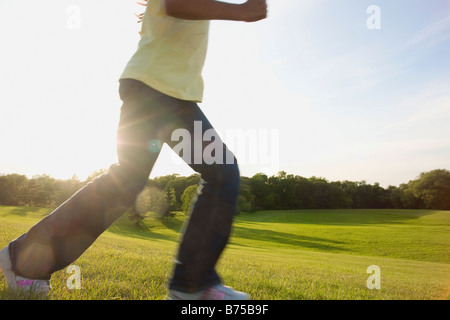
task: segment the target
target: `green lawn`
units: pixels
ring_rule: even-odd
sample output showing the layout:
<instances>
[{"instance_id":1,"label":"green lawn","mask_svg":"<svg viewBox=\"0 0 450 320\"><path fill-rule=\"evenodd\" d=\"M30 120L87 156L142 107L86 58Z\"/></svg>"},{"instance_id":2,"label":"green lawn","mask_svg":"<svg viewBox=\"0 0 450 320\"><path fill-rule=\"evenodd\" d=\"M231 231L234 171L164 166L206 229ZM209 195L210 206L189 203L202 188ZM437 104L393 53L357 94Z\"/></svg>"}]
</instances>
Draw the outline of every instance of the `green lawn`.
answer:
<instances>
[{"instance_id":1,"label":"green lawn","mask_svg":"<svg viewBox=\"0 0 450 320\"><path fill-rule=\"evenodd\" d=\"M297 210L293 211L266 211L249 214L242 214L237 217L230 243L219 262L218 269L226 284L250 293L254 299L294 299L449 299L450 277L450 211L412 210ZM165 299L167 292L166 283L171 271L183 216L180 214L164 223L152 218L146 219L144 227L138 228L128 222L126 217L122 218L103 234L85 254L73 263L81 268L81 290L68 290L66 282L70 275L64 269L53 275L51 299ZM0 206L0 248L21 234L50 211L45 209ZM372 265L378 265L381 271L381 289L368 289L366 283L369 276L366 269ZM4 279L0 275L0 298L18 298L7 290Z\"/></svg>"}]
</instances>

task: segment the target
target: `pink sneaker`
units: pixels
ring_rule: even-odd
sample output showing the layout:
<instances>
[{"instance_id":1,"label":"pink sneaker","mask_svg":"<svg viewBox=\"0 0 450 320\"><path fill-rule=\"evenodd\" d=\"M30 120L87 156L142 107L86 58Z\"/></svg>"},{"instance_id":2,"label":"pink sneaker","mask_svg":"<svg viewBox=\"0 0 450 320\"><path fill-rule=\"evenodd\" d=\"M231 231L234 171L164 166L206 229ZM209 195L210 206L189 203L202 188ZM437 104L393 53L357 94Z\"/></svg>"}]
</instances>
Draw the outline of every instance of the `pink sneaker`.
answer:
<instances>
[{"instance_id":1,"label":"pink sneaker","mask_svg":"<svg viewBox=\"0 0 450 320\"><path fill-rule=\"evenodd\" d=\"M5 277L8 288L14 290L19 290L27 292L33 292L43 296L47 296L50 291L50 285L49 281L45 280L34 280L25 278L17 275L12 271L12 267L9 252L9 245L0 250L0 269Z\"/></svg>"},{"instance_id":2,"label":"pink sneaker","mask_svg":"<svg viewBox=\"0 0 450 320\"><path fill-rule=\"evenodd\" d=\"M246 293L234 290L230 287L219 284L212 287L202 291L195 293L187 293L174 290L170 290L167 299L170 300L250 300L250 296Z\"/></svg>"}]
</instances>

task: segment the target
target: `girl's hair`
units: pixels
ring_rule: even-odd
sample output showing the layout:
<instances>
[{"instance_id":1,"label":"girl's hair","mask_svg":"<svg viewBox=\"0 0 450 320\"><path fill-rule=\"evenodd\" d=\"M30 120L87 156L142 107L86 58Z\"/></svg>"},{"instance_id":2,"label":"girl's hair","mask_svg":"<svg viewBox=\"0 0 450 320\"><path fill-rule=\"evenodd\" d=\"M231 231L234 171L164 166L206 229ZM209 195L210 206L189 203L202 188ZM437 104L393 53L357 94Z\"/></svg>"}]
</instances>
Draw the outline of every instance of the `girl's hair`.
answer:
<instances>
[{"instance_id":1,"label":"girl's hair","mask_svg":"<svg viewBox=\"0 0 450 320\"><path fill-rule=\"evenodd\" d=\"M139 20L138 19L138 23L142 22L144 16L144 12L140 13L136 13L136 17L137 16ZM148 2L148 0L141 0L136 3L143 6L146 6Z\"/></svg>"}]
</instances>

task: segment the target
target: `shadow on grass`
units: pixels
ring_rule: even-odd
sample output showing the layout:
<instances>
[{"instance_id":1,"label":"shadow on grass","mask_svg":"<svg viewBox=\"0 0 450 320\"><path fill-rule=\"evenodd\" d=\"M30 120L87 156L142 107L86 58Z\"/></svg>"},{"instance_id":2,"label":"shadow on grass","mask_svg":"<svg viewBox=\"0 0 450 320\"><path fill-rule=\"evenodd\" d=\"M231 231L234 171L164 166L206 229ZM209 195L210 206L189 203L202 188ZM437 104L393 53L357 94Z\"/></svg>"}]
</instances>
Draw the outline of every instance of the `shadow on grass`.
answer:
<instances>
[{"instance_id":1,"label":"shadow on grass","mask_svg":"<svg viewBox=\"0 0 450 320\"><path fill-rule=\"evenodd\" d=\"M166 227L166 228L178 233L179 232L180 232L184 223L184 221L186 217L183 215L177 215L173 218L163 219L159 221Z\"/></svg>"},{"instance_id":2,"label":"shadow on grass","mask_svg":"<svg viewBox=\"0 0 450 320\"><path fill-rule=\"evenodd\" d=\"M316 237L312 237L293 234L276 231L242 227L243 226L235 226L233 229L233 238L242 238L242 239L276 243L283 245L317 249L320 250L347 251L349 250L338 246L346 243L344 242ZM241 246L243 244L235 242L233 239L230 243Z\"/></svg>"},{"instance_id":3,"label":"shadow on grass","mask_svg":"<svg viewBox=\"0 0 450 320\"><path fill-rule=\"evenodd\" d=\"M0 206L1 215L4 216L10 216L15 215L21 217L42 218L51 213L52 209L46 208L35 207L13 206Z\"/></svg>"},{"instance_id":4,"label":"shadow on grass","mask_svg":"<svg viewBox=\"0 0 450 320\"><path fill-rule=\"evenodd\" d=\"M163 234L156 232L152 231L152 229L144 229L138 226L133 227L131 226L123 227L125 226L116 226L114 225L107 229L111 233L127 237L146 240L161 240L176 241L177 237L173 235Z\"/></svg>"},{"instance_id":5,"label":"shadow on grass","mask_svg":"<svg viewBox=\"0 0 450 320\"><path fill-rule=\"evenodd\" d=\"M268 223L294 223L305 224L328 225L335 225L358 226L378 224L403 224L430 214L436 213L435 210L379 209L321 209L319 210L304 210L264 211L253 213L247 213L239 215L238 221L249 223L255 222Z\"/></svg>"},{"instance_id":6,"label":"shadow on grass","mask_svg":"<svg viewBox=\"0 0 450 320\"><path fill-rule=\"evenodd\" d=\"M130 222L125 214L107 230L112 233L134 238L150 240L159 240L178 241L179 239L178 235L184 220L178 215L167 219L165 218L160 219L152 217L146 218L138 224ZM164 233L164 229L174 231L170 234ZM158 231L163 231L162 233Z\"/></svg>"}]
</instances>

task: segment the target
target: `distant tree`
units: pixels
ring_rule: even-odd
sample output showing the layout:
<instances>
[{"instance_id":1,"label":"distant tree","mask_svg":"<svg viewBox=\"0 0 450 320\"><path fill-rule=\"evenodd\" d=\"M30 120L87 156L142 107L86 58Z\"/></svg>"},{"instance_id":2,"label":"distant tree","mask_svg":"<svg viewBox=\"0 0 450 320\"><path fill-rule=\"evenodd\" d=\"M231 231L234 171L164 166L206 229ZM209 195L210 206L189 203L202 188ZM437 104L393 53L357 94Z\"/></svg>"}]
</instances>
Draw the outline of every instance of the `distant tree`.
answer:
<instances>
[{"instance_id":1,"label":"distant tree","mask_svg":"<svg viewBox=\"0 0 450 320\"><path fill-rule=\"evenodd\" d=\"M294 202L293 196L294 188L293 189L294 184L293 175L288 175L285 171L281 171L276 175L268 178L268 183L270 187L270 191L267 196L265 205L267 206L267 209L292 209Z\"/></svg>"},{"instance_id":2,"label":"distant tree","mask_svg":"<svg viewBox=\"0 0 450 320\"><path fill-rule=\"evenodd\" d=\"M0 204L14 206L22 204L26 201L26 191L28 183L28 179L25 175L15 174L8 174L6 175L0 175Z\"/></svg>"},{"instance_id":3,"label":"distant tree","mask_svg":"<svg viewBox=\"0 0 450 320\"><path fill-rule=\"evenodd\" d=\"M28 198L30 202L29 204L34 206L41 207L46 207L54 204L54 191L55 179L47 175L35 175L29 180L27 194L28 192Z\"/></svg>"},{"instance_id":4,"label":"distant tree","mask_svg":"<svg viewBox=\"0 0 450 320\"><path fill-rule=\"evenodd\" d=\"M249 213L254 211L252 208L251 204L243 195L239 194L238 199L238 213L245 212Z\"/></svg>"},{"instance_id":5,"label":"distant tree","mask_svg":"<svg viewBox=\"0 0 450 320\"><path fill-rule=\"evenodd\" d=\"M450 210L450 171L445 169L438 169L422 173L416 179L403 184L398 187L390 186L386 188L381 187L379 183L369 184L365 181L340 181L330 182L323 178L312 177L308 178L287 174L284 170L270 177L262 173L258 173L251 177L241 177L241 182L238 200L239 211L250 212L257 210L269 210L327 208L405 208L418 209L422 208ZM37 175L29 179L24 175L16 174L0 174L0 205L24 205L46 207L58 206L67 199L84 185L108 170L102 169L91 174L87 180L82 182L75 176L67 180L57 180L47 175ZM169 217L170 213L178 210L182 210L187 213L193 199L197 192L200 175L196 174L186 177L175 174L149 179L146 187L138 197L134 205L128 212L130 219L137 222L143 219L148 211L156 212L160 217Z\"/></svg>"},{"instance_id":6,"label":"distant tree","mask_svg":"<svg viewBox=\"0 0 450 320\"><path fill-rule=\"evenodd\" d=\"M74 174L71 179L65 180L56 180L54 184L54 193L53 197L55 206L58 206L68 199L70 197L82 187L84 183L80 181L78 177Z\"/></svg>"},{"instance_id":7,"label":"distant tree","mask_svg":"<svg viewBox=\"0 0 450 320\"><path fill-rule=\"evenodd\" d=\"M139 225L145 217L145 214L137 208L137 206L135 202L128 210L127 212L129 220L137 225Z\"/></svg>"},{"instance_id":8,"label":"distant tree","mask_svg":"<svg viewBox=\"0 0 450 320\"><path fill-rule=\"evenodd\" d=\"M386 188L387 193L388 203L387 207L390 208L399 209L403 208L402 197L403 192L401 188L400 187L392 186L388 186L387 190Z\"/></svg>"},{"instance_id":9,"label":"distant tree","mask_svg":"<svg viewBox=\"0 0 450 320\"><path fill-rule=\"evenodd\" d=\"M147 212L151 211L150 205L151 207L150 198L150 189L147 185L143 190L137 197L135 203L129 208L128 212L127 210L129 220L136 223L138 226L145 217Z\"/></svg>"},{"instance_id":10,"label":"distant tree","mask_svg":"<svg viewBox=\"0 0 450 320\"><path fill-rule=\"evenodd\" d=\"M198 186L196 185L191 185L185 189L181 197L182 203L182 208L183 212L187 214L189 211L192 201L196 195L197 194Z\"/></svg>"},{"instance_id":11,"label":"distant tree","mask_svg":"<svg viewBox=\"0 0 450 320\"><path fill-rule=\"evenodd\" d=\"M107 172L108 170L104 168L100 169L91 173L86 180L86 184L88 182L90 182L96 178L97 177Z\"/></svg>"},{"instance_id":12,"label":"distant tree","mask_svg":"<svg viewBox=\"0 0 450 320\"><path fill-rule=\"evenodd\" d=\"M168 213L170 213L178 210L179 208L178 203L176 197L175 191L173 187L169 187L166 193L167 194L168 208Z\"/></svg>"},{"instance_id":13,"label":"distant tree","mask_svg":"<svg viewBox=\"0 0 450 320\"><path fill-rule=\"evenodd\" d=\"M249 179L244 177L241 180L241 182L240 189L238 199L238 206L239 212L254 212L254 204L255 196L252 194L250 185L249 184Z\"/></svg>"},{"instance_id":14,"label":"distant tree","mask_svg":"<svg viewBox=\"0 0 450 320\"><path fill-rule=\"evenodd\" d=\"M423 202L422 200L415 197L413 190L413 186L415 182L416 181L411 181L407 184L401 184L399 188L401 191L401 202L403 206L403 208L414 209L424 208Z\"/></svg>"},{"instance_id":15,"label":"distant tree","mask_svg":"<svg viewBox=\"0 0 450 320\"><path fill-rule=\"evenodd\" d=\"M450 210L450 171L443 169L438 169L427 172L421 173L417 180L411 183L411 189L414 196L422 200L426 208L433 209Z\"/></svg>"},{"instance_id":16,"label":"distant tree","mask_svg":"<svg viewBox=\"0 0 450 320\"><path fill-rule=\"evenodd\" d=\"M268 176L262 173L258 173L250 178L249 183L251 191L254 196L254 208L257 210L268 209L272 204L268 198L271 188L268 182Z\"/></svg>"},{"instance_id":17,"label":"distant tree","mask_svg":"<svg viewBox=\"0 0 450 320\"><path fill-rule=\"evenodd\" d=\"M175 191L175 197L177 205L175 210L182 210L182 202L181 197L183 193L186 188L192 185L198 185L200 181L200 175L196 173L187 177L176 174L168 175L154 178L149 181L149 186L156 186L162 190L166 190L168 193L171 188Z\"/></svg>"},{"instance_id":18,"label":"distant tree","mask_svg":"<svg viewBox=\"0 0 450 320\"><path fill-rule=\"evenodd\" d=\"M371 208L375 208L380 209L387 208L391 205L389 205L389 201L386 190L380 186L379 182L375 182L371 187L370 193L371 195L370 199L371 201Z\"/></svg>"},{"instance_id":19,"label":"distant tree","mask_svg":"<svg viewBox=\"0 0 450 320\"><path fill-rule=\"evenodd\" d=\"M149 187L148 189L149 201L149 210L155 212L160 218L164 217L168 214L169 210L169 204L167 194L162 190L156 187Z\"/></svg>"},{"instance_id":20,"label":"distant tree","mask_svg":"<svg viewBox=\"0 0 450 320\"><path fill-rule=\"evenodd\" d=\"M333 190L332 195L333 193L333 199L334 203L333 208L351 208L353 203L352 200L345 192L341 182L339 181L334 181L336 182L331 182L331 185Z\"/></svg>"},{"instance_id":21,"label":"distant tree","mask_svg":"<svg viewBox=\"0 0 450 320\"><path fill-rule=\"evenodd\" d=\"M331 206L329 187L328 188L329 185L327 180L323 178L312 177L308 180L311 182L312 195L314 200L314 204L313 208L321 209L326 208L330 208Z\"/></svg>"},{"instance_id":22,"label":"distant tree","mask_svg":"<svg viewBox=\"0 0 450 320\"><path fill-rule=\"evenodd\" d=\"M299 209L307 209L312 208L315 206L314 202L313 191L311 187L312 183L306 178L300 176L296 176L295 179L294 193L295 197L294 204L294 208Z\"/></svg>"}]
</instances>

